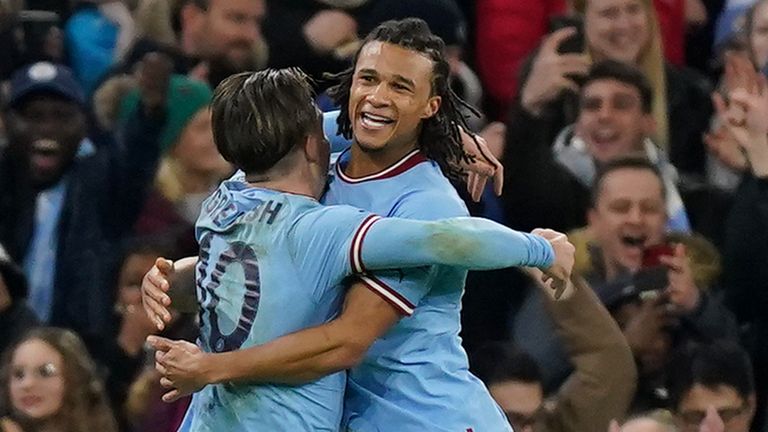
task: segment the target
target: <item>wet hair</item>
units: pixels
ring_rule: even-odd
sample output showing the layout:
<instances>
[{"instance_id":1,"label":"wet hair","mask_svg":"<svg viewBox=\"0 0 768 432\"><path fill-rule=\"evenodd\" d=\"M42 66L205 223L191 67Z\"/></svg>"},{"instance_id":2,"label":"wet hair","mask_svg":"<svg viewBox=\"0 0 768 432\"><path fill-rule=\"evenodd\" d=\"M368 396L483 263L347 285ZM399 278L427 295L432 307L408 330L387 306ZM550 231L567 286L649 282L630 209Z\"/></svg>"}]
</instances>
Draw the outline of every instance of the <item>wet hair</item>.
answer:
<instances>
[{"instance_id":1,"label":"wet hair","mask_svg":"<svg viewBox=\"0 0 768 432\"><path fill-rule=\"evenodd\" d=\"M650 114L653 108L653 91L649 82L641 70L632 65L612 60L604 60L593 65L585 79L584 83L581 88L584 89L591 82L602 80L614 80L633 87L637 89L640 94L643 112Z\"/></svg>"},{"instance_id":2,"label":"wet hair","mask_svg":"<svg viewBox=\"0 0 768 432\"><path fill-rule=\"evenodd\" d=\"M224 80L215 90L212 105L212 126L215 143L223 158L248 174L261 173L270 169L307 136L320 132L319 112L313 101L314 94L308 76L296 68L282 69L268 69L254 73L250 72L236 74Z\"/></svg>"},{"instance_id":3,"label":"wet hair","mask_svg":"<svg viewBox=\"0 0 768 432\"><path fill-rule=\"evenodd\" d=\"M97 368L81 339L72 331L58 328L44 327L31 330L4 352L0 380L0 406L11 407L9 390L12 358L18 348L27 341L40 341L50 346L61 355L63 368L62 374L65 388L62 405L56 416L57 424L61 426L61 430L72 432L117 432L117 423L109 405L103 383L97 372ZM23 426L32 419L16 418Z\"/></svg>"},{"instance_id":4,"label":"wet hair","mask_svg":"<svg viewBox=\"0 0 768 432\"><path fill-rule=\"evenodd\" d=\"M646 170L654 174L659 180L662 190L662 196L666 201L666 189L662 174L658 167L649 161L647 158L638 156L620 157L619 158L598 166L597 173L591 187L591 207L595 207L600 194L602 190L605 178L613 172L625 169Z\"/></svg>"},{"instance_id":5,"label":"wet hair","mask_svg":"<svg viewBox=\"0 0 768 432\"><path fill-rule=\"evenodd\" d=\"M509 381L515 381L528 384L541 384L542 380L541 370L535 360L527 353L507 343L497 342L490 342L473 352L471 359L471 367L474 374L488 386Z\"/></svg>"},{"instance_id":6,"label":"wet hair","mask_svg":"<svg viewBox=\"0 0 768 432\"><path fill-rule=\"evenodd\" d=\"M445 175L452 179L462 178L465 174L459 165L463 162L471 161L472 157L463 150L459 127L469 131L467 120L461 112L461 108L467 108L477 116L478 112L454 93L449 84L449 66L444 54L445 44L438 36L434 35L423 20L415 18L408 18L401 20L392 20L382 23L367 35L354 57L351 67L337 74L326 76L330 79L336 80L337 84L328 89L328 94L340 108L340 114L338 118L339 133L348 139L352 138L352 122L349 111L349 103L355 68L363 47L370 42L383 42L393 44L424 55L433 62L432 86L432 95L441 97L442 103L435 115L423 121L418 139L418 146L423 153L438 164Z\"/></svg>"},{"instance_id":7,"label":"wet hair","mask_svg":"<svg viewBox=\"0 0 768 432\"><path fill-rule=\"evenodd\" d=\"M709 389L715 389L720 386L732 387L744 400L755 394L753 369L750 359L746 351L735 342L725 341L717 341L709 344L691 344L684 346L676 352L669 369L668 380L668 385L671 407L676 410L685 396L697 383Z\"/></svg>"}]
</instances>

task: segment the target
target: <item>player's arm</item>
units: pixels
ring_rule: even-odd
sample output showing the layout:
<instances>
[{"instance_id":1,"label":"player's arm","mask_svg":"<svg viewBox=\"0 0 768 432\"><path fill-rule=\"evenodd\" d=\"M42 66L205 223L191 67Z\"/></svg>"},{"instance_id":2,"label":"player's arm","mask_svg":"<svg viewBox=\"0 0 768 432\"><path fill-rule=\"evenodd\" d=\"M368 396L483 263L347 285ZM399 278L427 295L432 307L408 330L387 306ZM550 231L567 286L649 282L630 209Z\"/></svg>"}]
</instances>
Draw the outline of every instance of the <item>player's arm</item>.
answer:
<instances>
[{"instance_id":1,"label":"player's arm","mask_svg":"<svg viewBox=\"0 0 768 432\"><path fill-rule=\"evenodd\" d=\"M368 270L415 267L440 264L475 270L486 270L517 266L527 266L545 269L553 265L555 260L555 251L550 241L540 235L519 232L487 219L471 217L458 217L433 221L425 221L397 218L371 218L363 225L353 241L351 254L353 269L360 274Z\"/></svg>"},{"instance_id":2,"label":"player's arm","mask_svg":"<svg viewBox=\"0 0 768 432\"><path fill-rule=\"evenodd\" d=\"M177 341L151 336L148 340L157 351L156 358L156 367L164 377L161 381L165 387L173 389L162 398L169 401L193 392L208 384L240 381L264 383L300 384L313 381L329 374L350 368L358 364L371 344L397 322L400 316L396 309L362 283L355 283L348 291L341 315L328 323L284 336L265 344L231 352L212 354L203 352L195 345L185 341Z\"/></svg>"},{"instance_id":3,"label":"player's arm","mask_svg":"<svg viewBox=\"0 0 768 432\"><path fill-rule=\"evenodd\" d=\"M166 324L170 322L171 316L168 308L172 302L177 310L184 312L194 312L197 308L197 302L195 290L195 278L194 273L197 257L191 256L173 262L163 258L157 258L154 266L145 275L142 281L142 302L145 312L159 330L163 330Z\"/></svg>"}]
</instances>

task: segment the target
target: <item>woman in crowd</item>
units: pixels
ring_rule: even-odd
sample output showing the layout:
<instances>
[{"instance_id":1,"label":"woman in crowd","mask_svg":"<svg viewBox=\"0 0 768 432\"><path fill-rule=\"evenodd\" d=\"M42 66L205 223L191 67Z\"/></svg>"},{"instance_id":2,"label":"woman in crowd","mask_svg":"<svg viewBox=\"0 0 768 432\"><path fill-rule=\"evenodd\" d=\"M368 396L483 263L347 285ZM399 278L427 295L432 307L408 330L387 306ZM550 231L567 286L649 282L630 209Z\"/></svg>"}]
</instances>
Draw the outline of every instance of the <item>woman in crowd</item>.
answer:
<instances>
[{"instance_id":1,"label":"woman in crowd","mask_svg":"<svg viewBox=\"0 0 768 432\"><path fill-rule=\"evenodd\" d=\"M39 328L31 331L5 353L0 380L0 410L8 413L0 425L4 432L18 431L31 432L117 432L117 425L109 406L102 382L97 374L95 365L79 337L69 330L53 328Z\"/></svg>"}]
</instances>

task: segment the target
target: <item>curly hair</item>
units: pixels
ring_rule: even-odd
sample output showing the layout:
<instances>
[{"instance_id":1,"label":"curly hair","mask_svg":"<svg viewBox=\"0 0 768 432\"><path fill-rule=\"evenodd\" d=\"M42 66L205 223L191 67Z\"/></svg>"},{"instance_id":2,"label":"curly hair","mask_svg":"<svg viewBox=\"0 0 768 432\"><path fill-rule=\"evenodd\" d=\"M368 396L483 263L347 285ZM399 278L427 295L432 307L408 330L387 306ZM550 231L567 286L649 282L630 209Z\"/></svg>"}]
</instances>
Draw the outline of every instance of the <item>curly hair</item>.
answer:
<instances>
[{"instance_id":1,"label":"curly hair","mask_svg":"<svg viewBox=\"0 0 768 432\"><path fill-rule=\"evenodd\" d=\"M118 432L117 422L109 405L103 383L98 374L96 365L89 355L87 350L81 339L71 331L62 328L34 328L5 351L0 372L0 406L10 408L9 382L11 362L14 354L19 346L26 342L36 340L47 344L61 354L64 367L62 372L66 388L60 410L56 415L56 420L62 431L73 432L87 432L91 431L108 432ZM26 430L34 430L34 425L29 424L31 419L17 418Z\"/></svg>"},{"instance_id":2,"label":"curly hair","mask_svg":"<svg viewBox=\"0 0 768 432\"><path fill-rule=\"evenodd\" d=\"M461 162L471 162L475 159L463 150L460 134L460 127L469 131L467 120L459 109L465 107L475 115L479 115L476 109L464 101L454 93L449 84L449 66L444 55L445 44L439 37L434 35L423 20L414 17L401 20L393 20L382 23L367 35L356 53L351 67L337 74L326 75L338 83L328 89L328 94L340 108L340 114L338 118L339 133L348 139L352 138L352 127L348 108L355 67L363 47L368 43L374 41L390 43L425 55L433 61L432 95L442 98L442 104L435 115L422 121L422 126L418 140L419 149L429 158L437 162L444 174L451 179L463 178L465 173L461 166Z\"/></svg>"}]
</instances>

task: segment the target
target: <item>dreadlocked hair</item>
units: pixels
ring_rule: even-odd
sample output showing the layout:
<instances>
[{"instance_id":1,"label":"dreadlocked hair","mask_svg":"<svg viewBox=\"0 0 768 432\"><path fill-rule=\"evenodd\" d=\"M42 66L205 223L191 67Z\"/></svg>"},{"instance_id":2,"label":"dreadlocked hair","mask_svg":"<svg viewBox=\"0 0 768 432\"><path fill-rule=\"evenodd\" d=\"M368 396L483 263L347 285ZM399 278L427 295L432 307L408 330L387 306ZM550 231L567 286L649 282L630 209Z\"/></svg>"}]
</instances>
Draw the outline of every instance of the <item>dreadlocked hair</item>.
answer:
<instances>
[{"instance_id":1,"label":"dreadlocked hair","mask_svg":"<svg viewBox=\"0 0 768 432\"><path fill-rule=\"evenodd\" d=\"M427 56L433 63L432 94L441 97L442 103L435 115L422 121L422 125L418 140L418 146L425 155L436 162L447 177L453 180L462 179L466 174L460 164L474 162L474 157L464 151L461 140L460 127L469 132L467 120L460 110L465 108L478 117L478 111L454 93L449 84L449 66L444 55L445 45L441 38L433 34L423 20L415 18L407 18L402 20L392 20L382 23L367 35L357 52L350 68L339 73L325 75L338 83L328 89L327 93L341 109L337 121L340 133L348 139L352 139L352 128L349 110L349 102L355 67L361 51L367 43L375 41L394 44Z\"/></svg>"}]
</instances>

